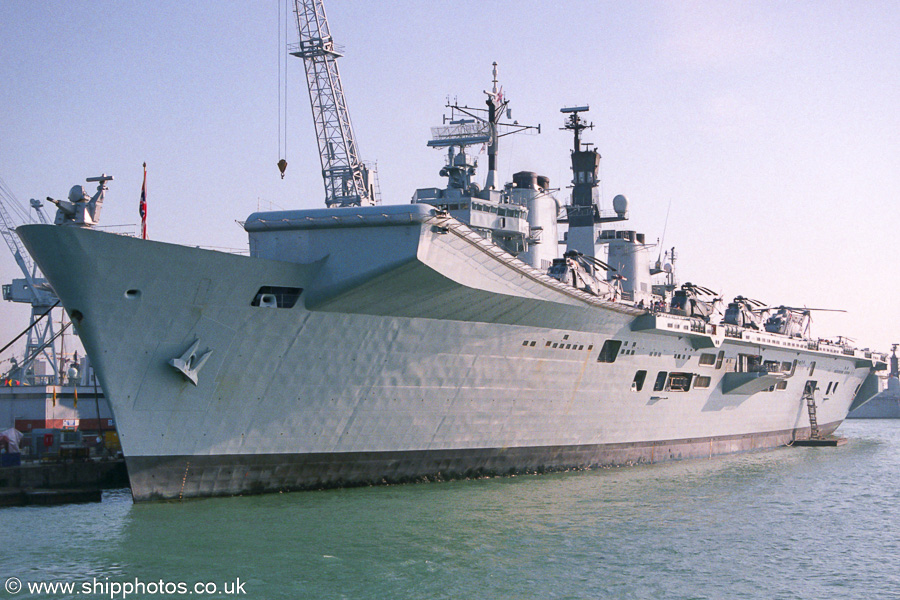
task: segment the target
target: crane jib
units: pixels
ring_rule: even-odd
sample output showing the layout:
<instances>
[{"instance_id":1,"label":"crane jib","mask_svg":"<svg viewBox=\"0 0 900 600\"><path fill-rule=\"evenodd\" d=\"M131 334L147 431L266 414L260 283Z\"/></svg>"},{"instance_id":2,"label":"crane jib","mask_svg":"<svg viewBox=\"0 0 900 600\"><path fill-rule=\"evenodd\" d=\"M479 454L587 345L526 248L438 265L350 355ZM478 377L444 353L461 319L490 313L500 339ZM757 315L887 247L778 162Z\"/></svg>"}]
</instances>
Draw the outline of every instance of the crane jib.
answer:
<instances>
[{"instance_id":1,"label":"crane jib","mask_svg":"<svg viewBox=\"0 0 900 600\"><path fill-rule=\"evenodd\" d=\"M311 106L316 132L325 190L325 202L328 207L362 206L375 204L374 191L369 170L360 160L346 103L336 59L342 55L336 50L330 32L322 0L294 0L300 40L290 53L304 60Z\"/></svg>"}]
</instances>

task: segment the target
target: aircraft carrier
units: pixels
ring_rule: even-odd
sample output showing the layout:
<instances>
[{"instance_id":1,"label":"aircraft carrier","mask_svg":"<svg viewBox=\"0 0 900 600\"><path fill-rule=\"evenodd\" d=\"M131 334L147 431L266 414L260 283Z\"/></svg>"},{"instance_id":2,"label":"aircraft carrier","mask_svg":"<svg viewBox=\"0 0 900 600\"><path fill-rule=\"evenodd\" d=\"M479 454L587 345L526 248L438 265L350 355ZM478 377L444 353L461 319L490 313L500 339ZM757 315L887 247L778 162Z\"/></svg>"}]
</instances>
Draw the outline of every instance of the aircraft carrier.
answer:
<instances>
[{"instance_id":1,"label":"aircraft carrier","mask_svg":"<svg viewBox=\"0 0 900 600\"><path fill-rule=\"evenodd\" d=\"M860 405L851 407L851 411L847 417L853 419L900 419L900 359L897 355L898 344L894 344L892 348L892 354L890 358L890 370L887 376L880 384L881 391Z\"/></svg>"},{"instance_id":2,"label":"aircraft carrier","mask_svg":"<svg viewBox=\"0 0 900 600\"><path fill-rule=\"evenodd\" d=\"M663 254L639 232L621 227L628 215L628 200L617 195L610 213L600 210L597 194L599 151L582 143L587 106L562 109L565 127L573 137L573 191L568 203L559 201L547 178L524 170L502 185L495 170L497 141L508 102L497 89L496 72L483 118L461 119L456 104L448 124L434 130L430 146L446 149L445 187L417 189L412 203L253 213L244 224L250 242L250 257L117 235L92 228L106 179L92 199L78 185L60 207L55 225L23 225L17 231L73 320L115 415L135 501L268 492L644 463L769 448L831 434L871 388L884 357L843 344L826 343L808 337L809 312L789 307L770 307L738 296L721 315L710 289L674 280L674 251ZM477 162L469 147L489 143L489 172L482 188L475 181Z\"/></svg>"}]
</instances>

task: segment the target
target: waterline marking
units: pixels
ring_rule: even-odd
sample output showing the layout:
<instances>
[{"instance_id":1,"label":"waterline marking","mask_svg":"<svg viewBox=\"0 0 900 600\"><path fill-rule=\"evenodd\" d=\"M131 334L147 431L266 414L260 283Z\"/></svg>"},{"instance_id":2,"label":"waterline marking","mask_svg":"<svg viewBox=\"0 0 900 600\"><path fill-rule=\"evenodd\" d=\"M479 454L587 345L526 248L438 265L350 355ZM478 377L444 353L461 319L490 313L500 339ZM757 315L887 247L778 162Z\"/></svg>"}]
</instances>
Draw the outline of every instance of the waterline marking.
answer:
<instances>
[{"instance_id":1,"label":"waterline marking","mask_svg":"<svg viewBox=\"0 0 900 600\"><path fill-rule=\"evenodd\" d=\"M157 581L143 581L139 579L124 581L94 578L90 581L23 582L17 577L9 577L4 584L5 591L14 596L24 591L27 594L37 594L103 596L112 600L124 600L133 595L138 594L143 596L152 595L219 595L234 596L247 594L245 589L246 581L241 581L240 577L221 584L214 582L197 582L193 583L168 581L161 579Z\"/></svg>"}]
</instances>

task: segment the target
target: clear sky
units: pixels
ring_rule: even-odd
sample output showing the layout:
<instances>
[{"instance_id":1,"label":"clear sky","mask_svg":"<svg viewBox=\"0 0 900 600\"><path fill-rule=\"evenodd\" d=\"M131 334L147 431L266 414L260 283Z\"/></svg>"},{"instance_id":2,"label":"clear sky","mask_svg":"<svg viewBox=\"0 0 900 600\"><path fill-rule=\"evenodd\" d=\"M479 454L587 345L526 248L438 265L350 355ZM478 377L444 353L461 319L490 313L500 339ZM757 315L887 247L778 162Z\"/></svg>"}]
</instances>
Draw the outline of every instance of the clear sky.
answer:
<instances>
[{"instance_id":1,"label":"clear sky","mask_svg":"<svg viewBox=\"0 0 900 600\"><path fill-rule=\"evenodd\" d=\"M677 247L679 279L711 287L729 298L741 293L768 303L846 309L847 313L816 313L812 333L820 337L848 336L881 351L900 340L900 299L896 247L900 193L900 2L799 2L397 1L389 2L326 2L332 33L346 53L339 64L361 155L378 164L384 203L407 203L416 187L441 186L442 153L425 147L431 126L440 124L447 96L469 104L481 103L495 60L516 120L543 125L540 136L503 137L500 160L501 179L526 168L546 175L568 195L570 136L561 130L559 107L588 104L595 128L584 136L601 149L604 208L618 192L630 197L632 228ZM189 245L246 248L246 235L237 223L259 207L310 208L323 206L323 188L301 60L290 57L287 75L287 175L279 179L278 72L279 52L278 0L259 2L42 2L8 0L0 4L0 175L23 204L30 198L65 197L70 187L103 172L113 174L101 224L136 224L143 162L148 162L149 237ZM0 340L4 343L27 324L27 307L1 303ZM4 282L19 275L10 256L1 249L0 276Z\"/></svg>"}]
</instances>

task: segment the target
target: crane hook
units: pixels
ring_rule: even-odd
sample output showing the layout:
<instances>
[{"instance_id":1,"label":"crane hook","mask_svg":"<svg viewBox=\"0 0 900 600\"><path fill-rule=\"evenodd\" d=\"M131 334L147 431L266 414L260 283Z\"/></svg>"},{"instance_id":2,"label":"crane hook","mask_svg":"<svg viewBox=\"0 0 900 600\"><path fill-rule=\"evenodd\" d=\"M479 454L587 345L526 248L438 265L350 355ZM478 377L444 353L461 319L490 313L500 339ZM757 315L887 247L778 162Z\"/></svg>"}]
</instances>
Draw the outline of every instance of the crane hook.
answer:
<instances>
[{"instance_id":1,"label":"crane hook","mask_svg":"<svg viewBox=\"0 0 900 600\"><path fill-rule=\"evenodd\" d=\"M281 174L281 178L284 179L285 169L286 171L287 161L283 158L278 161L277 165L279 169Z\"/></svg>"}]
</instances>

